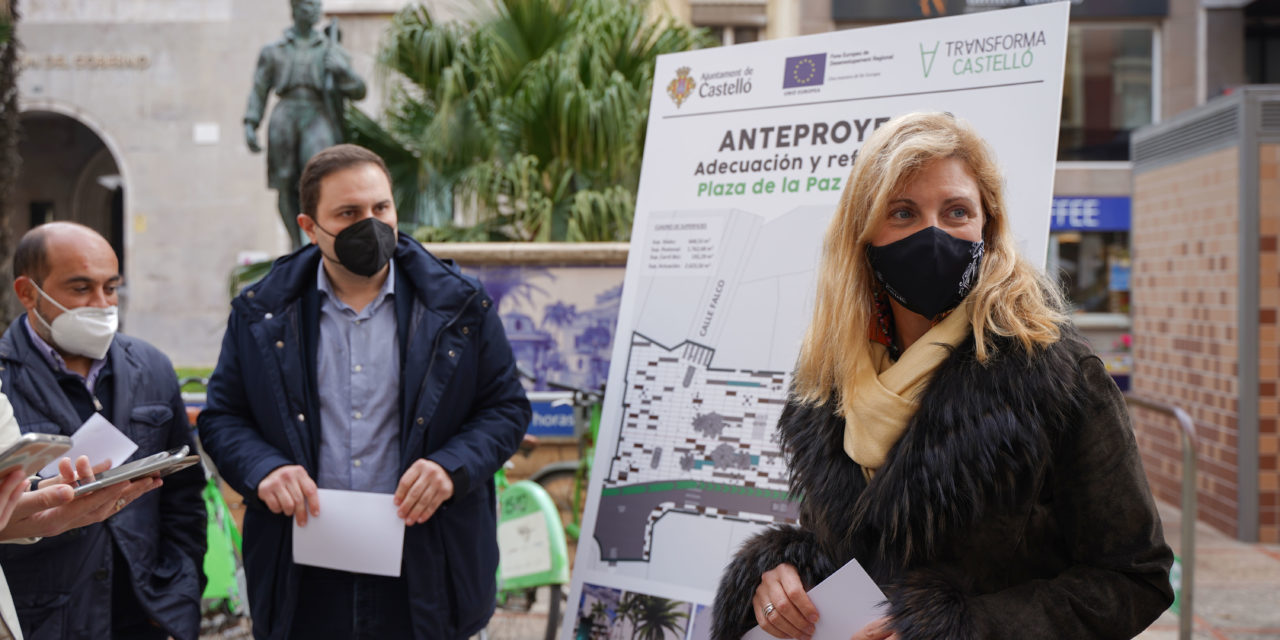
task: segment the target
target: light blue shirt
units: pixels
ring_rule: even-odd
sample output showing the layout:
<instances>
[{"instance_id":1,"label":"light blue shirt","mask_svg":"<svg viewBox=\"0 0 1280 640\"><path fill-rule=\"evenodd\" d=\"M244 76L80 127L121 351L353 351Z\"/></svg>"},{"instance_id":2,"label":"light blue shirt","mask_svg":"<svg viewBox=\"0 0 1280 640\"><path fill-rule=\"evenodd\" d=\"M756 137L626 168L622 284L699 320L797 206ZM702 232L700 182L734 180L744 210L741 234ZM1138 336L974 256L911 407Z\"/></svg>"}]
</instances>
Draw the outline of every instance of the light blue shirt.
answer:
<instances>
[{"instance_id":1,"label":"light blue shirt","mask_svg":"<svg viewBox=\"0 0 1280 640\"><path fill-rule=\"evenodd\" d=\"M400 446L399 406L400 359L394 296L394 263L376 298L358 313L340 300L334 292L321 261L316 284L321 295L317 354L317 380L320 404L321 432L317 485L321 488L383 493L394 493L399 480Z\"/></svg>"}]
</instances>

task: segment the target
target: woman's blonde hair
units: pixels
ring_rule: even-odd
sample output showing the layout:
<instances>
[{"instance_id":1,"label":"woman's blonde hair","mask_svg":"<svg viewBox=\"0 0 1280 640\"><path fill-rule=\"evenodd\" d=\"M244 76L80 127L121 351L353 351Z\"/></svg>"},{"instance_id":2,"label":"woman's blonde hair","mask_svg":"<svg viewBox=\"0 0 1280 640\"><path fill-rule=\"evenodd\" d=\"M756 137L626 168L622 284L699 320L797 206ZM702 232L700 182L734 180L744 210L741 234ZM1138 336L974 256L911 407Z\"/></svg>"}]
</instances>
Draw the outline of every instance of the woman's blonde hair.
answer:
<instances>
[{"instance_id":1,"label":"woman's blonde hair","mask_svg":"<svg viewBox=\"0 0 1280 640\"><path fill-rule=\"evenodd\" d=\"M869 137L860 150L825 238L812 319L802 346L794 377L794 391L802 401L822 406L834 396L840 399L839 412L844 415L858 375L859 350L869 350L870 328L876 312L873 275L866 252L876 230L889 213L887 204L927 165L938 159L957 158L964 162L976 180L985 217L983 232L985 248L978 282L967 297L979 362L986 362L993 354L992 335L1013 338L1029 352L1056 342L1060 336L1059 325L1065 321L1060 290L1018 254L1005 205L1001 173L991 149L969 124L946 113L911 113L891 120Z\"/></svg>"}]
</instances>

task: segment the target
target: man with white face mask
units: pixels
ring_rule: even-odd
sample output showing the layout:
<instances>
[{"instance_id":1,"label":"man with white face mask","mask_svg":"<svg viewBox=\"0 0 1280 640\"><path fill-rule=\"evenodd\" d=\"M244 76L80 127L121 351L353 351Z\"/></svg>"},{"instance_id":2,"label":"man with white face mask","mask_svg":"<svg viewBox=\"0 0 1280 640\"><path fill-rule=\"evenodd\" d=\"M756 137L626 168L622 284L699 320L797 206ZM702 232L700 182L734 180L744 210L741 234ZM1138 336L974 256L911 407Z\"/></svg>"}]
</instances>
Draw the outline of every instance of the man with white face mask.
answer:
<instances>
[{"instance_id":1,"label":"man with white face mask","mask_svg":"<svg viewBox=\"0 0 1280 640\"><path fill-rule=\"evenodd\" d=\"M117 334L117 293L122 281L116 256L107 241L90 228L71 223L51 223L33 228L21 238L14 256L14 290L26 310L0 338L0 380L22 431L72 435L97 412L139 446L130 460L193 443L172 364L161 352L139 339ZM165 477L160 488L130 500L122 498L116 502L117 513L101 523L93 524L27 546L0 546L0 564L15 590L14 599L22 632L27 640L85 638L194 640L198 636L207 522L201 494L205 482L199 466Z\"/></svg>"}]
</instances>

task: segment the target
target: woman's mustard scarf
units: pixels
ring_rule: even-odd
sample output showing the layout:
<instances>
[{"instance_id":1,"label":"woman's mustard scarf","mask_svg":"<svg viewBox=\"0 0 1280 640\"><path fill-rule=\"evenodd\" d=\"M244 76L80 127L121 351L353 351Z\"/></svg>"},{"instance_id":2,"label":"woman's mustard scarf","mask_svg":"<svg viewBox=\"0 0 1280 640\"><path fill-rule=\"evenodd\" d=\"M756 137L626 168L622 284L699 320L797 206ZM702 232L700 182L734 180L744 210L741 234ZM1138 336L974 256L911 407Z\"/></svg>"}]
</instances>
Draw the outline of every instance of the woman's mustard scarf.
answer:
<instances>
[{"instance_id":1,"label":"woman's mustard scarf","mask_svg":"<svg viewBox=\"0 0 1280 640\"><path fill-rule=\"evenodd\" d=\"M868 349L859 354L857 381L845 418L844 449L849 456L860 465L868 479L884 464L888 453L904 432L910 419L917 411L920 396L936 369L971 332L967 302L961 305L904 351L896 362L892 361L885 345L870 340Z\"/></svg>"}]
</instances>

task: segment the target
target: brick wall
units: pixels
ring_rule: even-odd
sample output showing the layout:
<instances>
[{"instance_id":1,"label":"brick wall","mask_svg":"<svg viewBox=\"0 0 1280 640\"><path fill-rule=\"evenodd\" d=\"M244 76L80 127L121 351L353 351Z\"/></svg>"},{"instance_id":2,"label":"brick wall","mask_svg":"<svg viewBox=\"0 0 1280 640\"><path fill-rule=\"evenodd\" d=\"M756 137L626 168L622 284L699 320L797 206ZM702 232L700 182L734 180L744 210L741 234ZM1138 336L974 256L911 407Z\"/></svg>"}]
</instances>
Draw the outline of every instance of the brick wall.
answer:
<instances>
[{"instance_id":1,"label":"brick wall","mask_svg":"<svg viewBox=\"0 0 1280 640\"><path fill-rule=\"evenodd\" d=\"M1137 393L1169 402L1187 410L1198 425L1201 444L1198 487L1201 520L1231 535L1237 535L1237 412L1238 408L1237 333L1239 161L1236 147L1134 175L1132 240L1134 281L1132 291L1134 362L1132 389ZM1154 494L1176 505L1180 496L1181 460L1177 423L1146 410L1134 411L1135 429ZM1269 414L1274 434L1277 372L1272 366ZM1275 317L1280 298L1271 300L1271 329L1262 335L1277 344ZM1275 273L1275 234L1272 230L1270 266Z\"/></svg>"},{"instance_id":2,"label":"brick wall","mask_svg":"<svg viewBox=\"0 0 1280 640\"><path fill-rule=\"evenodd\" d=\"M1280 543L1280 434L1277 427L1280 410L1278 404L1280 381L1280 256L1277 246L1280 235L1280 144L1260 144L1259 149L1259 246L1260 250L1259 279L1259 324L1259 435L1258 448L1259 464L1259 539L1264 542Z\"/></svg>"}]
</instances>

